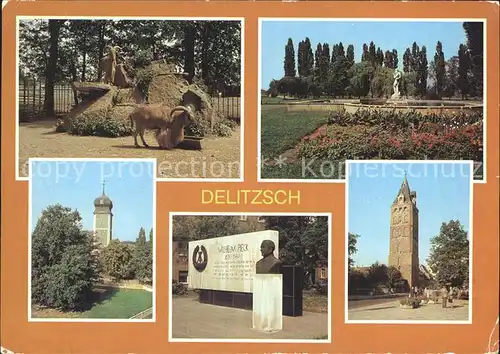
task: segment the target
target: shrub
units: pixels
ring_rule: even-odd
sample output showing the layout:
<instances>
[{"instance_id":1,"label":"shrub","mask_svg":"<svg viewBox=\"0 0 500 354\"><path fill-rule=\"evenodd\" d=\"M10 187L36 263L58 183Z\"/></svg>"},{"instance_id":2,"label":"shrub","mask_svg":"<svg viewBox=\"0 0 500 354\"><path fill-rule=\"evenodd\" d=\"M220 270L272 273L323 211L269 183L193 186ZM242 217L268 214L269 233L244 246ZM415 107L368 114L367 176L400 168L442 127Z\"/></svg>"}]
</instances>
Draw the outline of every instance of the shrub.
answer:
<instances>
[{"instance_id":1,"label":"shrub","mask_svg":"<svg viewBox=\"0 0 500 354\"><path fill-rule=\"evenodd\" d=\"M210 134L211 131L210 122L202 117L200 114L195 114L193 121L191 124L185 127L185 134L187 135L194 136L203 137Z\"/></svg>"},{"instance_id":2,"label":"shrub","mask_svg":"<svg viewBox=\"0 0 500 354\"><path fill-rule=\"evenodd\" d=\"M104 273L112 277L114 281L119 281L134 278L134 273L133 256L132 251L129 245L123 243L116 239L114 239L107 246L103 248L100 254L102 266Z\"/></svg>"},{"instance_id":3,"label":"shrub","mask_svg":"<svg viewBox=\"0 0 500 354\"><path fill-rule=\"evenodd\" d=\"M373 295L383 295L387 293L386 287L381 285L377 285L373 290Z\"/></svg>"},{"instance_id":4,"label":"shrub","mask_svg":"<svg viewBox=\"0 0 500 354\"><path fill-rule=\"evenodd\" d=\"M150 68L139 68L141 69L137 69L135 78L137 87L142 94L145 100L147 101L148 99L148 92L150 84L153 78L153 70Z\"/></svg>"},{"instance_id":5,"label":"shrub","mask_svg":"<svg viewBox=\"0 0 500 354\"><path fill-rule=\"evenodd\" d=\"M214 135L222 137L227 137L231 136L234 129L238 124L232 120L228 119L223 119L219 120L215 123L213 127L210 126L210 122L198 114L194 118L193 123L185 127L185 134L187 135L203 137L209 135Z\"/></svg>"},{"instance_id":6,"label":"shrub","mask_svg":"<svg viewBox=\"0 0 500 354\"><path fill-rule=\"evenodd\" d=\"M172 294L182 296L187 295L188 291L187 287L182 283L179 282L175 280L173 280L172 283Z\"/></svg>"},{"instance_id":7,"label":"shrub","mask_svg":"<svg viewBox=\"0 0 500 354\"><path fill-rule=\"evenodd\" d=\"M223 137L228 137L232 135L234 125L232 121L228 119L224 119L224 120L217 121L212 130L213 130L213 134Z\"/></svg>"},{"instance_id":8,"label":"shrub","mask_svg":"<svg viewBox=\"0 0 500 354\"><path fill-rule=\"evenodd\" d=\"M88 136L113 137L127 136L131 134L131 128L130 123L126 120L111 119L94 115L87 115L76 120L72 120L70 126L70 133L75 135Z\"/></svg>"},{"instance_id":9,"label":"shrub","mask_svg":"<svg viewBox=\"0 0 500 354\"><path fill-rule=\"evenodd\" d=\"M406 297L400 300L400 302L401 306L410 307L414 309L420 307L420 299L419 299L415 297Z\"/></svg>"},{"instance_id":10,"label":"shrub","mask_svg":"<svg viewBox=\"0 0 500 354\"><path fill-rule=\"evenodd\" d=\"M321 281L317 281L315 285L314 284L315 291L319 294L323 295L327 295L328 293L328 281L326 280L319 280Z\"/></svg>"}]
</instances>

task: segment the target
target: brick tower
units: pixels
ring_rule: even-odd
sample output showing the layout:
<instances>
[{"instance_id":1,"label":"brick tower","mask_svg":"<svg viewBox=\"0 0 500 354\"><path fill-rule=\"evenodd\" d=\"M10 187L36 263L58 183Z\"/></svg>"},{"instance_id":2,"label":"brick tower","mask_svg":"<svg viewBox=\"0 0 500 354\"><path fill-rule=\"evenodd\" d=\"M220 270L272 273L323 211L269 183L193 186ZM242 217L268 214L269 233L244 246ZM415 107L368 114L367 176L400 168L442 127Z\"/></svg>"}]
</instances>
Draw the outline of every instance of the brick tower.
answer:
<instances>
[{"instance_id":1,"label":"brick tower","mask_svg":"<svg viewBox=\"0 0 500 354\"><path fill-rule=\"evenodd\" d=\"M418 236L418 220L417 196L415 191L411 191L405 174L404 179L394 201L391 207L390 234L389 266L394 266L399 269L404 279L406 279L410 287L418 286L419 276Z\"/></svg>"}]
</instances>

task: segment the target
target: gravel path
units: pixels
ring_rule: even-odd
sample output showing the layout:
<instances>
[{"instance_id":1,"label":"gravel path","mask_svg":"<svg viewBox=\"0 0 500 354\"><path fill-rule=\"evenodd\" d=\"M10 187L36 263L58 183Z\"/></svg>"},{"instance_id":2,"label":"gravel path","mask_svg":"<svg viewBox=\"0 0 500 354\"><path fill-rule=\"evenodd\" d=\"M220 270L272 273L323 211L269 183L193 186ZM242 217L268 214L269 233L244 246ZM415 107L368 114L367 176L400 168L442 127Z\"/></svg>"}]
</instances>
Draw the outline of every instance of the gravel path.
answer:
<instances>
[{"instance_id":1,"label":"gravel path","mask_svg":"<svg viewBox=\"0 0 500 354\"><path fill-rule=\"evenodd\" d=\"M90 158L157 158L158 178L239 178L240 172L240 129L235 130L230 138L212 137L204 138L202 151L194 151L177 149L171 150L158 150L152 131L146 135L146 140L152 148L138 148L134 147L132 136L117 138L84 137L55 132L55 121L40 121L42 122L24 123L19 124L19 177L28 177L28 158L33 157Z\"/></svg>"}]
</instances>

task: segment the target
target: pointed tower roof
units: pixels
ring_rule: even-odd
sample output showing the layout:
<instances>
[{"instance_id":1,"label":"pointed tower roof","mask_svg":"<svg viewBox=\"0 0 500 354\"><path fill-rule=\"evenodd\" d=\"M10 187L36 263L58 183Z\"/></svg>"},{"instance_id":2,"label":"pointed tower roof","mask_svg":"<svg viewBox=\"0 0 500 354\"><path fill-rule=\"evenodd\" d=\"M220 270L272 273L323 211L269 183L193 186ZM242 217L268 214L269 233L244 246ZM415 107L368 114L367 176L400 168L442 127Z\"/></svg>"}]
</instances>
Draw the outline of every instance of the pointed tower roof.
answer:
<instances>
[{"instance_id":1,"label":"pointed tower roof","mask_svg":"<svg viewBox=\"0 0 500 354\"><path fill-rule=\"evenodd\" d=\"M103 186L102 191L102 195L94 200L94 206L107 206L111 209L113 206L113 204L111 200L105 193L105 181L103 181L102 184Z\"/></svg>"},{"instance_id":2,"label":"pointed tower roof","mask_svg":"<svg viewBox=\"0 0 500 354\"><path fill-rule=\"evenodd\" d=\"M393 203L396 203L399 195L403 195L406 201L410 201L411 199L411 195L416 194L413 192L411 192L407 178L406 171L405 172L404 179L398 192Z\"/></svg>"}]
</instances>

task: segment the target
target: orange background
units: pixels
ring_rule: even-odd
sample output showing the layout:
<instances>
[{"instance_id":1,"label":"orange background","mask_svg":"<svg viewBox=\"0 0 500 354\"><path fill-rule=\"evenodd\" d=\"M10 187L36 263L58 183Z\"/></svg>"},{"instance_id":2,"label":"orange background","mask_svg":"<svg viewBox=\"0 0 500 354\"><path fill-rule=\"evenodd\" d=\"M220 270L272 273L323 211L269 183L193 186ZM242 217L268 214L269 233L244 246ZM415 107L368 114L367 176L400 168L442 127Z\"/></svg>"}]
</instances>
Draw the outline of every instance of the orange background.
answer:
<instances>
[{"instance_id":1,"label":"orange background","mask_svg":"<svg viewBox=\"0 0 500 354\"><path fill-rule=\"evenodd\" d=\"M1 345L15 352L50 353L62 352L109 353L145 352L150 353L178 352L182 353L263 352L338 352L346 353L383 352L427 352L484 353L488 347L489 337L498 315L499 279L498 185L496 179L499 174L498 136L499 78L499 7L485 2L434 2L430 3L368 2L361 4L354 2L309 2L291 3L269 2L191 2L101 1L97 5L82 1L9 2L3 11L2 46L2 194ZM258 16L265 17L414 17L487 18L487 178L488 184L474 184L473 257L473 325L392 325L344 324L345 228L345 184L257 183L256 155L257 147ZM25 226L28 221L28 182L15 182L15 91L15 15L76 16L184 16L245 17L245 59L244 115L245 133L245 183L158 182L157 194L156 323L27 323L28 237ZM331 268L332 344L224 343L168 343L169 253L168 247L169 227L168 214L172 211L332 212L333 218L333 231ZM301 189L301 206L247 206L201 205L201 189L246 189L255 188L278 189Z\"/></svg>"}]
</instances>

